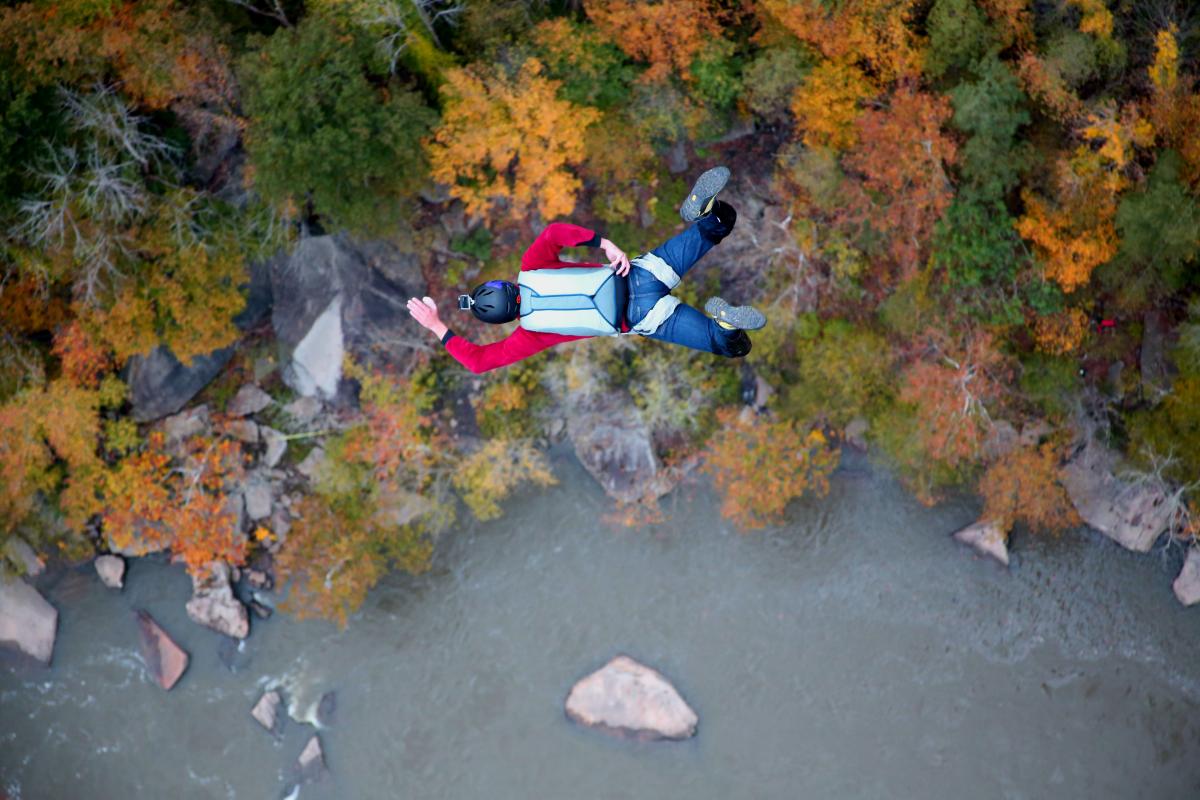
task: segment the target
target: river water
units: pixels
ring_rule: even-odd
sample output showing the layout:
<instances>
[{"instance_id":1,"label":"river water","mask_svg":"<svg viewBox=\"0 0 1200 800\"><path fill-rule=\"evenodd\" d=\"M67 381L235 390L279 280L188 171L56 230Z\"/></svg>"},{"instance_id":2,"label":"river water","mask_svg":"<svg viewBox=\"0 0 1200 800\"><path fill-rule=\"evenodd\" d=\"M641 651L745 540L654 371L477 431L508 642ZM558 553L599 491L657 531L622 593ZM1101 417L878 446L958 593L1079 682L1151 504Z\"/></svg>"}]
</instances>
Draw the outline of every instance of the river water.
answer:
<instances>
[{"instance_id":1,"label":"river water","mask_svg":"<svg viewBox=\"0 0 1200 800\"><path fill-rule=\"evenodd\" d=\"M844 461L828 498L794 502L785 526L742 536L721 520L707 484L699 480L667 497L668 522L641 531L610 527L601 521L609 503L575 461L559 458L560 486L515 497L499 522L464 525L442 541L433 572L418 578L394 574L377 587L346 630L278 615L255 626L242 651L221 653L221 637L186 621L183 609L191 585L180 568L146 560L131 564L124 592L105 590L88 567L46 576L38 586L60 610L59 639L51 670L0 666L0 786L15 800L70 798L280 798L312 727L289 720L278 740L259 727L247 713L266 685L281 685L301 718L326 691L336 691L336 717L320 734L331 774L300 791L305 800L328 798L1200 798L1200 611L1179 608L1170 592L1179 554L1131 555L1086 530L1050 542L1019 535L1011 571L974 557L947 536L977 511L968 499L923 509L887 475L852 457ZM565 718L561 704L572 682L623 651L670 677L700 716L699 734L685 743L631 743L579 728ZM138 653L134 608L147 608L193 657L177 688L165 693L148 676Z\"/></svg>"}]
</instances>

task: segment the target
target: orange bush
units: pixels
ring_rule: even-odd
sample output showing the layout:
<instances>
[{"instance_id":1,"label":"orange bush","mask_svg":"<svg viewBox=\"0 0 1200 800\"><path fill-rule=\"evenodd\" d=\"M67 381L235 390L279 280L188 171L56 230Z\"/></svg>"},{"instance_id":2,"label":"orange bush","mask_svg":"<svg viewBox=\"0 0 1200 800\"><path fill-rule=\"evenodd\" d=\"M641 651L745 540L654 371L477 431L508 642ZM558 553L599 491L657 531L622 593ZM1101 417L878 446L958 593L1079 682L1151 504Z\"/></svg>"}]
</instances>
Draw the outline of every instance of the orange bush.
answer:
<instances>
[{"instance_id":1,"label":"orange bush","mask_svg":"<svg viewBox=\"0 0 1200 800\"><path fill-rule=\"evenodd\" d=\"M705 471L712 475L716 487L723 495L722 514L740 527L748 529L759 528L781 519L788 502L809 492L821 497L829 491L829 478L839 459L839 451L830 448L822 433L815 429L806 431L793 420L773 422L761 416L740 413L727 407L717 412L718 431L708 443Z\"/></svg>"},{"instance_id":2,"label":"orange bush","mask_svg":"<svg viewBox=\"0 0 1200 800\"><path fill-rule=\"evenodd\" d=\"M1068 528L1079 524L1079 518L1059 478L1059 459L1056 450L1049 442L1038 447L1023 447L1014 450L990 465L979 482L978 490L984 499L983 518L993 520L1006 530L1017 522L1022 522L1034 530L1057 534Z\"/></svg>"}]
</instances>

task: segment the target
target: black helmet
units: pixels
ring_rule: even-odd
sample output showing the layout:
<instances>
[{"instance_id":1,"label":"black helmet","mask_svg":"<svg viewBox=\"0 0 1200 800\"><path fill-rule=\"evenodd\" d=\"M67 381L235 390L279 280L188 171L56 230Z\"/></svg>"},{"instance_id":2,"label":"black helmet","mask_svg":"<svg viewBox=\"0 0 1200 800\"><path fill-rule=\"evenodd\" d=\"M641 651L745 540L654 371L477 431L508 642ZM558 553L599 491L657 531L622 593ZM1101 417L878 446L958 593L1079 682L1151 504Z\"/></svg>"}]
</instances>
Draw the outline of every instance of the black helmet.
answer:
<instances>
[{"instance_id":1,"label":"black helmet","mask_svg":"<svg viewBox=\"0 0 1200 800\"><path fill-rule=\"evenodd\" d=\"M501 324L517 319L519 312L517 285L507 281L496 280L487 282L476 287L470 295L459 295L459 308L465 310L469 308L479 320L493 324Z\"/></svg>"}]
</instances>

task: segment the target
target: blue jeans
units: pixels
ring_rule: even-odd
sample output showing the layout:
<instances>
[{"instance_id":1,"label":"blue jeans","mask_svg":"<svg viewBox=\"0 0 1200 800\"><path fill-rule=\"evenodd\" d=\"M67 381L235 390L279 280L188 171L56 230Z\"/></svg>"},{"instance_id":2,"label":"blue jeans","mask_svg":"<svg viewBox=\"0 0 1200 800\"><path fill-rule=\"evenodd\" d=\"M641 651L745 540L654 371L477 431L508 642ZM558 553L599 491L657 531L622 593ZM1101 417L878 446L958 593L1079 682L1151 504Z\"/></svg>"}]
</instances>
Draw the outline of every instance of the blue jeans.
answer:
<instances>
[{"instance_id":1,"label":"blue jeans","mask_svg":"<svg viewBox=\"0 0 1200 800\"><path fill-rule=\"evenodd\" d=\"M745 336L744 332L723 328L707 315L687 304L680 304L650 338L720 355L734 356L733 340ZM728 233L714 215L708 215L651 251L665 261L682 278L715 243L704 234L719 238ZM630 326L635 325L643 319L658 300L670 293L670 288L656 278L647 270L635 265L628 276L629 296L626 315Z\"/></svg>"}]
</instances>

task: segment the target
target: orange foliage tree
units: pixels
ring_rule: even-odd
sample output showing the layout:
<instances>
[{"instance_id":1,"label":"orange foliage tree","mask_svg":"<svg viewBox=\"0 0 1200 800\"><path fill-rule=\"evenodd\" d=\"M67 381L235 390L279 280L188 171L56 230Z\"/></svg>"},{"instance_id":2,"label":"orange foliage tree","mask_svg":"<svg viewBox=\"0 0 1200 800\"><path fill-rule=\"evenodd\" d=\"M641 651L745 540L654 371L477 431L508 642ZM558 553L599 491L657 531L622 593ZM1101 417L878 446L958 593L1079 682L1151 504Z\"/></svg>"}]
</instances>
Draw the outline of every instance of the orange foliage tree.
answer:
<instances>
[{"instance_id":1,"label":"orange foliage tree","mask_svg":"<svg viewBox=\"0 0 1200 800\"><path fill-rule=\"evenodd\" d=\"M1085 136L1097 140L1099 148L1080 146L1068 157L1061 157L1056 164L1052 189L1057 202L1045 199L1028 189L1022 191L1026 213L1016 221L1017 232L1030 242L1047 278L1056 282L1064 291L1071 292L1086 284L1095 268L1115 256L1119 245L1114 222L1118 204L1118 195L1129 183L1122 170L1130 161L1133 146L1145 144L1148 130L1137 118L1126 117L1124 123L1092 114L1083 130Z\"/></svg>"},{"instance_id":2,"label":"orange foliage tree","mask_svg":"<svg viewBox=\"0 0 1200 800\"><path fill-rule=\"evenodd\" d=\"M834 61L825 61L815 67L793 93L791 109L804 144L809 147L829 147L839 151L845 150L857 144L859 132L855 124L860 114L859 103L876 93L874 87L858 67L850 63Z\"/></svg>"},{"instance_id":3,"label":"orange foliage tree","mask_svg":"<svg viewBox=\"0 0 1200 800\"><path fill-rule=\"evenodd\" d=\"M585 156L585 129L599 119L599 111L578 107L557 97L559 82L545 78L540 61L527 59L510 82L500 71L487 74L475 69L449 70L443 90L445 109L440 125L428 147L433 178L450 186L451 194L464 202L469 214L487 214L497 201L508 201L510 212L519 217L536 210L545 219L570 214L582 183L571 171Z\"/></svg>"},{"instance_id":4,"label":"orange foliage tree","mask_svg":"<svg viewBox=\"0 0 1200 800\"><path fill-rule=\"evenodd\" d=\"M957 342L934 333L928 336L930 347L902 370L898 405L879 420L879 441L896 463L902 476L922 503L934 504L941 488L964 480L982 460L984 442L991 425L986 404L999 398L1006 371L1004 360L987 333L974 333Z\"/></svg>"},{"instance_id":5,"label":"orange foliage tree","mask_svg":"<svg viewBox=\"0 0 1200 800\"><path fill-rule=\"evenodd\" d=\"M1020 447L1003 456L989 466L979 481L978 490L984 499L983 518L993 521L1006 531L1019 521L1036 531L1056 534L1079 523L1079 518L1060 480L1058 451L1049 441L1038 447Z\"/></svg>"},{"instance_id":6,"label":"orange foliage tree","mask_svg":"<svg viewBox=\"0 0 1200 800\"><path fill-rule=\"evenodd\" d=\"M760 528L781 518L788 502L810 492L821 497L829 491L829 476L839 461L839 451L830 448L823 434L817 429L806 430L793 420L771 421L766 418L726 408L717 412L718 432L709 440L705 469L713 477L716 487L723 495L722 514L740 527L748 529Z\"/></svg>"},{"instance_id":7,"label":"orange foliage tree","mask_svg":"<svg viewBox=\"0 0 1200 800\"><path fill-rule=\"evenodd\" d=\"M146 447L124 459L105 476L104 492L103 529L113 547L143 552L167 548L196 576L204 575L204 566L216 559L235 565L243 564L249 543L239 527L238 513L229 504L229 493L237 487L244 475L244 459L239 442L199 436L188 439L177 456L168 453L162 432L150 434Z\"/></svg>"},{"instance_id":8,"label":"orange foliage tree","mask_svg":"<svg viewBox=\"0 0 1200 800\"><path fill-rule=\"evenodd\" d=\"M882 86L903 76L916 76L923 66L921 44L911 25L913 13L921 4L913 0L844 0L835 4L821 0L760 0L759 6L762 11L802 41L829 59L837 62L858 64Z\"/></svg>"},{"instance_id":9,"label":"orange foliage tree","mask_svg":"<svg viewBox=\"0 0 1200 800\"><path fill-rule=\"evenodd\" d=\"M1194 185L1200 181L1200 138L1195 134L1200 127L1200 94L1195 93L1195 76L1180 73L1180 57L1177 27L1172 25L1157 34L1154 60L1148 69L1152 90L1145 102L1145 115L1152 125L1159 142L1180 152L1183 162L1186 181Z\"/></svg>"},{"instance_id":10,"label":"orange foliage tree","mask_svg":"<svg viewBox=\"0 0 1200 800\"><path fill-rule=\"evenodd\" d=\"M362 381L363 417L359 425L326 442L327 459L315 486L316 492L306 497L275 565L281 581L290 585L284 609L299 617L329 617L344 627L350 614L361 605L369 589L395 565L415 574L426 570L432 555L432 537L452 519L453 508L443 495L447 440L432 428L420 393L410 382L367 373L351 365L352 373Z\"/></svg>"},{"instance_id":11,"label":"orange foliage tree","mask_svg":"<svg viewBox=\"0 0 1200 800\"><path fill-rule=\"evenodd\" d=\"M944 167L956 160L957 146L941 130L953 112L948 99L904 87L895 92L887 109L865 111L858 121L859 145L843 159L846 166L862 174L865 191L858 193L854 206L871 224L889 235L891 255L904 274L912 274L927 258L927 244L935 224L951 201L953 192Z\"/></svg>"},{"instance_id":12,"label":"orange foliage tree","mask_svg":"<svg viewBox=\"0 0 1200 800\"><path fill-rule=\"evenodd\" d=\"M632 59L647 63L649 67L642 77L647 81L662 80L673 72L686 80L690 78L689 68L707 40L721 34L713 10L705 0L658 0L654 2L639 0L585 0L584 7L590 20Z\"/></svg>"}]
</instances>

